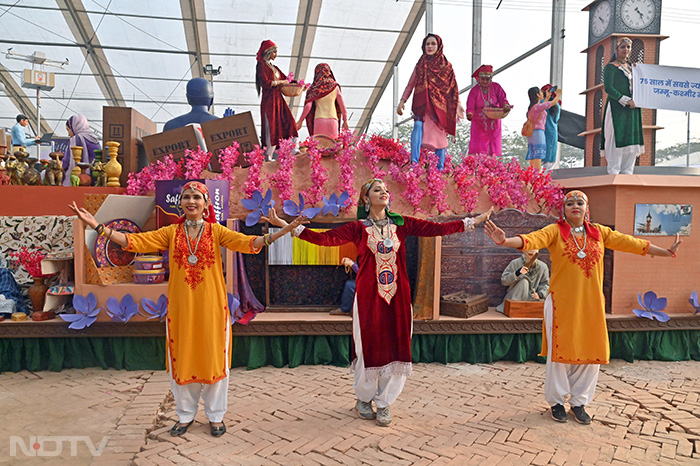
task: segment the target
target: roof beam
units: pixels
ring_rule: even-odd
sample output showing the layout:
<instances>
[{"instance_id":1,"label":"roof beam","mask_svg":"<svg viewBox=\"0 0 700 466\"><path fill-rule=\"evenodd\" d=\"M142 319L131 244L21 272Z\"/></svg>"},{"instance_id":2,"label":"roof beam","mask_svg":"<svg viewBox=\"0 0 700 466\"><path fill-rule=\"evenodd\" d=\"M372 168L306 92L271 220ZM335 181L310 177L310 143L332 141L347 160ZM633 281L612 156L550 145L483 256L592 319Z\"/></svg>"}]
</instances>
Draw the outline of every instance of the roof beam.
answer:
<instances>
[{"instance_id":1,"label":"roof beam","mask_svg":"<svg viewBox=\"0 0 700 466\"><path fill-rule=\"evenodd\" d=\"M294 38L292 50L292 56L290 67L294 72L294 79L304 79L308 70L309 60L315 37L316 26L310 26L318 22L323 0L300 0ZM303 100L296 97L290 98L289 106L294 116L298 107L302 106Z\"/></svg>"},{"instance_id":2,"label":"roof beam","mask_svg":"<svg viewBox=\"0 0 700 466\"><path fill-rule=\"evenodd\" d=\"M56 0L71 31L78 42L86 45L82 50L86 60L93 74L98 75L97 83L110 106L125 106L125 102L103 49L99 46L100 44L81 0Z\"/></svg>"},{"instance_id":3,"label":"roof beam","mask_svg":"<svg viewBox=\"0 0 700 466\"><path fill-rule=\"evenodd\" d=\"M41 130L39 131L35 126L37 119L37 111L36 106L32 103L30 99L5 66L0 63L0 81L5 85L5 93L19 111L21 113L28 117L29 122L36 135L52 132L51 128L44 118L41 121Z\"/></svg>"},{"instance_id":4,"label":"roof beam","mask_svg":"<svg viewBox=\"0 0 700 466\"><path fill-rule=\"evenodd\" d=\"M210 62L205 8L203 0L180 0L183 22L188 50L196 52L189 56L192 77L203 77L203 66Z\"/></svg>"},{"instance_id":5,"label":"roof beam","mask_svg":"<svg viewBox=\"0 0 700 466\"><path fill-rule=\"evenodd\" d=\"M424 4L423 0L414 0L413 5L407 17L401 32L389 57L379 77L374 91L370 97L363 113L358 121L357 129L362 133L368 129L372 116L393 75L393 68L401 59L419 23L424 12Z\"/></svg>"}]
</instances>

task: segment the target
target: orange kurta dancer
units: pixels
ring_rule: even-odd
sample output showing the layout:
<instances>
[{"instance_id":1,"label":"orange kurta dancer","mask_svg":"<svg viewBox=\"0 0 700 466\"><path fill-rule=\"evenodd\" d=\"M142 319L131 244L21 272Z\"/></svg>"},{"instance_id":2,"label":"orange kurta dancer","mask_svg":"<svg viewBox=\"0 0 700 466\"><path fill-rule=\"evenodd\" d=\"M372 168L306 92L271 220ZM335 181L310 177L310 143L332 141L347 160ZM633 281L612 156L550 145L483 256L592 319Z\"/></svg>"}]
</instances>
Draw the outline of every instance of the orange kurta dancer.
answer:
<instances>
[{"instance_id":1,"label":"orange kurta dancer","mask_svg":"<svg viewBox=\"0 0 700 466\"><path fill-rule=\"evenodd\" d=\"M168 371L172 366L172 377L178 385L193 383L211 384L226 378L226 370L230 365L231 349L230 314L223 275L220 246L243 253L258 253L261 249L254 249L252 244L257 236L248 236L228 229L216 223L205 223L199 246L199 259L194 265L188 262L189 251L183 224L175 224L153 231L128 236L128 245L125 249L135 252L148 252L167 249L171 251L166 333L167 343L167 353L166 362ZM193 237L191 247L195 246Z\"/></svg>"},{"instance_id":2,"label":"orange kurta dancer","mask_svg":"<svg viewBox=\"0 0 700 466\"><path fill-rule=\"evenodd\" d=\"M550 282L550 291L553 303L552 361L570 364L608 364L610 357L610 351L605 316L605 307L603 291L603 278L604 270L603 257L605 248L644 255L648 252L650 243L613 230L606 226L593 223L591 227L599 231L599 238L595 239L592 235L586 235L585 244L583 238L577 238L569 232L563 233L558 224L553 224L529 234L520 235L524 244L522 250L534 250L547 248L551 256L552 268ZM547 356L547 343L544 331L541 356Z\"/></svg>"}]
</instances>

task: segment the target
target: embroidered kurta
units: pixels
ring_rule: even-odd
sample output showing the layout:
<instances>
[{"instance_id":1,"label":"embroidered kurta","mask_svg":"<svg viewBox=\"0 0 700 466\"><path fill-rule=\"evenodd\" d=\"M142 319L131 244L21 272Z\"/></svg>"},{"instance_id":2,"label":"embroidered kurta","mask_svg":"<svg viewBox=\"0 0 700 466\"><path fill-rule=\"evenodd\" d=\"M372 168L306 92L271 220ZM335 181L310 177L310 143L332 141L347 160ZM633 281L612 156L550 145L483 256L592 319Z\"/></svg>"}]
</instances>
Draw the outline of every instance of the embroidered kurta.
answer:
<instances>
[{"instance_id":1,"label":"embroidered kurta","mask_svg":"<svg viewBox=\"0 0 700 466\"><path fill-rule=\"evenodd\" d=\"M166 323L167 353L166 364L168 369L172 368L172 377L178 385L193 383L212 384L225 378L231 355L231 335L227 340L227 330L231 324L223 272L220 246L243 253L258 253L261 249L253 249L252 243L257 236L248 236L228 229L218 224L206 223L196 253L198 261L194 266L188 263L189 252L183 224L173 224L154 231L127 235L128 241L127 250L135 252L148 252L169 249L171 253L168 289L168 309ZM191 250L195 249L196 238L191 238Z\"/></svg>"},{"instance_id":2,"label":"embroidered kurta","mask_svg":"<svg viewBox=\"0 0 700 466\"><path fill-rule=\"evenodd\" d=\"M258 61L256 71L258 80L262 89L261 110L261 139L262 145L266 145L265 135L269 130L270 144L275 146L279 144L279 140L298 136L295 120L284 98L279 86L272 86L272 81L277 80L283 80L287 77L273 64L274 70L263 61Z\"/></svg>"},{"instance_id":3,"label":"embroidered kurta","mask_svg":"<svg viewBox=\"0 0 700 466\"><path fill-rule=\"evenodd\" d=\"M605 248L644 255L648 252L650 242L621 233L599 224L590 224L591 228L599 230L600 236L597 240L586 234L586 243L583 250L587 255L582 259L578 257L579 250L584 244L583 237L575 237L573 233L563 234L558 224L551 224L542 229L526 235L519 235L524 241L523 250L529 250L547 248L550 253L552 267L550 279L550 292L553 304L552 343L552 361L570 364L608 364L610 356L609 344L605 316L605 307L603 291L603 257ZM542 356L547 356L547 343L543 328Z\"/></svg>"},{"instance_id":4,"label":"embroidered kurta","mask_svg":"<svg viewBox=\"0 0 700 466\"><path fill-rule=\"evenodd\" d=\"M411 374L411 330L412 326L411 293L407 272L404 246L407 235L424 237L441 236L464 231L464 221L441 223L431 222L404 216L404 225L389 224L393 245L390 249L384 246L381 235L369 220L351 222L323 233L314 232L307 228L301 233L300 238L311 243L326 246L339 246L353 241L357 248L359 269L356 279L356 299L365 368L370 378L376 378L384 374ZM387 226L383 231L387 235Z\"/></svg>"},{"instance_id":5,"label":"embroidered kurta","mask_svg":"<svg viewBox=\"0 0 700 466\"><path fill-rule=\"evenodd\" d=\"M638 155L644 152L644 147L642 123L642 113L641 108L631 108L620 103L622 97L632 98L632 75L621 68L611 63L604 67L604 89L608 96L603 115L603 123L610 112L614 129L615 146L618 150L628 146L639 146L634 149L634 155ZM601 155L605 156L606 144L606 135L604 131L601 137Z\"/></svg>"},{"instance_id":6,"label":"embroidered kurta","mask_svg":"<svg viewBox=\"0 0 700 466\"><path fill-rule=\"evenodd\" d=\"M473 114L471 122L470 139L468 154L489 154L501 156L502 149L501 119L490 119L484 114L483 107L497 107L502 108L508 103L505 92L499 84L492 82L489 87L488 93L484 94L479 85L474 86L468 94L466 112Z\"/></svg>"}]
</instances>

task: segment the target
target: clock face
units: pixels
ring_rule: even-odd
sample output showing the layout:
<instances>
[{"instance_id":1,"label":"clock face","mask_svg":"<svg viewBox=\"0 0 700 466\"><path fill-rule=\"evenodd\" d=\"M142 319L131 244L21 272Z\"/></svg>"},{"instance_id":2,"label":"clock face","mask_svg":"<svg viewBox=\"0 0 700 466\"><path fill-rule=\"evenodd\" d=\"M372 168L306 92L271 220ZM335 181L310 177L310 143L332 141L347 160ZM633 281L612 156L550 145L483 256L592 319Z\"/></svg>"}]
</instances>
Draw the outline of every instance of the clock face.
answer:
<instances>
[{"instance_id":1,"label":"clock face","mask_svg":"<svg viewBox=\"0 0 700 466\"><path fill-rule=\"evenodd\" d=\"M643 29L650 25L655 18L656 14L656 8L654 2L651 0L624 0L621 5L620 10L621 18L625 25L633 29Z\"/></svg>"},{"instance_id":2,"label":"clock face","mask_svg":"<svg viewBox=\"0 0 700 466\"><path fill-rule=\"evenodd\" d=\"M612 12L612 7L608 1L603 1L597 5L591 14L591 31L594 36L599 37L606 31L610 23Z\"/></svg>"}]
</instances>

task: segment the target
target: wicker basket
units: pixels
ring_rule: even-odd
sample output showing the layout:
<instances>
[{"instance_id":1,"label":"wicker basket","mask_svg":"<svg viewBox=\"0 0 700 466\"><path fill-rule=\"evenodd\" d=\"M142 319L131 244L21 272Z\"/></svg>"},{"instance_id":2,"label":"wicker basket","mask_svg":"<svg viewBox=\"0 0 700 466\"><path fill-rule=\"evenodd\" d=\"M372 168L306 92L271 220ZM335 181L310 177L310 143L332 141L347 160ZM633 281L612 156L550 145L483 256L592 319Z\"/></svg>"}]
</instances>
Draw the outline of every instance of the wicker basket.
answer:
<instances>
[{"instance_id":1,"label":"wicker basket","mask_svg":"<svg viewBox=\"0 0 700 466\"><path fill-rule=\"evenodd\" d=\"M287 84L279 87L283 95L287 97L296 97L301 95L303 91L303 85L297 84Z\"/></svg>"},{"instance_id":2,"label":"wicker basket","mask_svg":"<svg viewBox=\"0 0 700 466\"><path fill-rule=\"evenodd\" d=\"M486 294L473 295L462 291L447 295L443 295L440 302L440 314L454 317L467 318L486 312L488 309L489 299Z\"/></svg>"},{"instance_id":3,"label":"wicker basket","mask_svg":"<svg viewBox=\"0 0 700 466\"><path fill-rule=\"evenodd\" d=\"M485 115L490 119L501 119L509 114L510 110L506 110L502 108L496 107L486 107L483 109Z\"/></svg>"}]
</instances>

